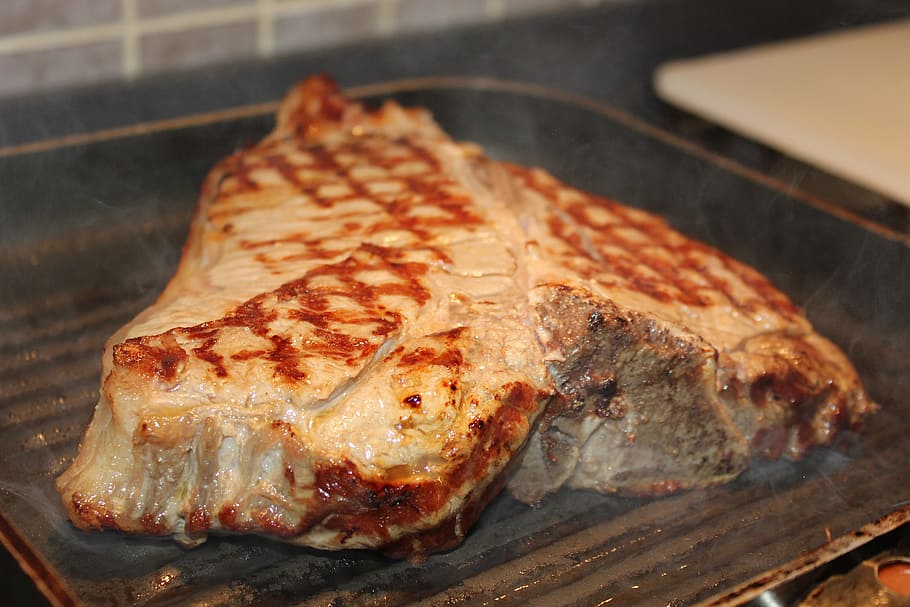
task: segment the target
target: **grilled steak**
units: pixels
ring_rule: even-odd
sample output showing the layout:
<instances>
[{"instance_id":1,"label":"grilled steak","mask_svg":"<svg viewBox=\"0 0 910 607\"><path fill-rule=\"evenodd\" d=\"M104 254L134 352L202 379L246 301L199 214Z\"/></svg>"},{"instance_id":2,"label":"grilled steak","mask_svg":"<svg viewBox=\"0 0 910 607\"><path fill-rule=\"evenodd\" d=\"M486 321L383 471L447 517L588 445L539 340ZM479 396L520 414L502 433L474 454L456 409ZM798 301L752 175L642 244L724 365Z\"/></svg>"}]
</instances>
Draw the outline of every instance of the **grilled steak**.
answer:
<instances>
[{"instance_id":1,"label":"grilled steak","mask_svg":"<svg viewBox=\"0 0 910 607\"><path fill-rule=\"evenodd\" d=\"M835 347L817 335L787 300L757 273L705 246L686 239L650 215L571 189L542 172L490 161L475 146L451 142L425 111L388 104L372 112L344 98L329 79L315 76L295 88L281 105L276 128L265 140L220 162L207 178L179 269L156 303L111 337L104 353L101 398L75 461L57 482L71 520L79 527L173 536L185 544L198 543L211 533L259 533L323 549L378 547L394 555L454 547L512 470L511 491L530 502L562 485L649 495L728 481L745 468L751 454L799 456L809 446L828 442L871 408L850 365Z\"/></svg>"}]
</instances>

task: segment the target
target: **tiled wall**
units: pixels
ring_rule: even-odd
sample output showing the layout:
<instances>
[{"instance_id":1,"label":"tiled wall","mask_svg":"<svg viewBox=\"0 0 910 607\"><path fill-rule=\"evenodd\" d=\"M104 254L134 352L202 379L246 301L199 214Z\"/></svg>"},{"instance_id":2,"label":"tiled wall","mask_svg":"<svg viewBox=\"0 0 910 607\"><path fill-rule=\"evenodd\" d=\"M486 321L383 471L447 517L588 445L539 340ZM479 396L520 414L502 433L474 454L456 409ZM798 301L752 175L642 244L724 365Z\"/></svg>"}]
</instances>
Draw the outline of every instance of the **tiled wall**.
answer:
<instances>
[{"instance_id":1,"label":"tiled wall","mask_svg":"<svg viewBox=\"0 0 910 607\"><path fill-rule=\"evenodd\" d=\"M512 16L585 4L594 4L599 0L0 0L0 96L39 92L63 86L134 77L142 74L195 67L207 64L346 43L369 38L454 25L506 19Z\"/></svg>"}]
</instances>

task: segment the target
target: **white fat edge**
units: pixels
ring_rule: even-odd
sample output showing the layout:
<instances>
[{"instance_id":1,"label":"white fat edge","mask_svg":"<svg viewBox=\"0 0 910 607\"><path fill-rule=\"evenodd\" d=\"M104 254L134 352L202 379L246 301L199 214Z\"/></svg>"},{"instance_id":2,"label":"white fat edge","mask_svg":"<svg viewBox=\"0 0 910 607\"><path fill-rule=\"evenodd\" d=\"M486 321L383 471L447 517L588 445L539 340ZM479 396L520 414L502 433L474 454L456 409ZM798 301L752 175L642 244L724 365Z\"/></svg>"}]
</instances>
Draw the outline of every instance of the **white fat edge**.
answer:
<instances>
[{"instance_id":1,"label":"white fat edge","mask_svg":"<svg viewBox=\"0 0 910 607\"><path fill-rule=\"evenodd\" d=\"M242 473L240 458L240 451L248 439L248 430L244 428L238 428L236 424L221 424L227 431L223 432L220 444L215 458L217 469L212 477L212 485L210 489L209 500L212 505L235 503L235 497L239 494L240 483L238 478Z\"/></svg>"},{"instance_id":2,"label":"white fat edge","mask_svg":"<svg viewBox=\"0 0 910 607\"><path fill-rule=\"evenodd\" d=\"M202 424L198 422L196 434L189 445L183 461L182 471L176 484L173 494L173 499L166 500L166 517L169 521L179 518L184 526L186 516L201 504L197 503L199 495L200 472L198 459L199 439Z\"/></svg>"},{"instance_id":3,"label":"white fat edge","mask_svg":"<svg viewBox=\"0 0 910 607\"><path fill-rule=\"evenodd\" d=\"M468 278L476 278L489 276L514 277L518 267L518 263L509 247L503 243L498 234L490 232L448 243L445 248L452 262L440 264L441 269L450 275Z\"/></svg>"},{"instance_id":4,"label":"white fat edge","mask_svg":"<svg viewBox=\"0 0 910 607\"><path fill-rule=\"evenodd\" d=\"M289 494L282 489L286 481L285 476L286 454L280 446L282 444L277 442L275 447L264 451L260 455L256 467L258 472L255 485L251 488L257 495L286 510L290 511L295 508L289 499Z\"/></svg>"}]
</instances>

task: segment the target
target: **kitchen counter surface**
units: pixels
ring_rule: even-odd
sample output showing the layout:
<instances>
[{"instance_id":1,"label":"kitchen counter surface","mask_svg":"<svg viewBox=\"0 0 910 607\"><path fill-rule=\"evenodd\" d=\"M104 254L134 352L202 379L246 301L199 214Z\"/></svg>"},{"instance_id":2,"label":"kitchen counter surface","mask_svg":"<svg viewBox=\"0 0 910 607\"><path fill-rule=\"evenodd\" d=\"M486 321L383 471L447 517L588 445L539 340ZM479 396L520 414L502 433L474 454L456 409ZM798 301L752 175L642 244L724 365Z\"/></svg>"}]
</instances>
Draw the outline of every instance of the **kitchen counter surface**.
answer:
<instances>
[{"instance_id":1,"label":"kitchen counter surface","mask_svg":"<svg viewBox=\"0 0 910 607\"><path fill-rule=\"evenodd\" d=\"M134 81L0 101L0 149L60 137L275 100L296 81L315 71L329 72L345 87L398 79L431 76L478 76L537 83L600 100L715 154L726 156L745 167L797 186L809 195L906 235L909 224L907 209L678 111L660 102L653 93L651 77L655 67L663 61L841 28L910 16L910 4L904 0L869 2L865 0L745 0L734 4L724 0L610 0L594 7L494 24L379 40L357 45L147 78ZM0 587L15 604L30 604L41 599L5 552L0 560ZM0 226L0 251L5 236Z\"/></svg>"}]
</instances>

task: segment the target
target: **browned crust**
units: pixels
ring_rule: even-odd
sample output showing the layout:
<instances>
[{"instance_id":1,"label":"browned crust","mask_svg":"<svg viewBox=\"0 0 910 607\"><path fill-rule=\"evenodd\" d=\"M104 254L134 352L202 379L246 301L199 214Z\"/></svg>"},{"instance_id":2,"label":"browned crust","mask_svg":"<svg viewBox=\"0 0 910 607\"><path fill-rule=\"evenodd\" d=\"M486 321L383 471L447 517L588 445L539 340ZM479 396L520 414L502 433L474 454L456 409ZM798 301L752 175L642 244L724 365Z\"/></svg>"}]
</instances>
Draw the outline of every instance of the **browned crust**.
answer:
<instances>
[{"instance_id":1,"label":"browned crust","mask_svg":"<svg viewBox=\"0 0 910 607\"><path fill-rule=\"evenodd\" d=\"M208 532L265 534L293 541L319 526L337 533L340 549L352 536L368 537L392 556L418 556L451 548L461 543L484 505L500 491L506 480L503 471L523 442L528 430L529 418L537 409L539 395L533 387L523 382L510 382L494 396L502 404L495 414L497 422L472 427L469 431L475 438L470 455L439 479L408 482L386 481L365 476L353 462L318 463L314 466L315 483L297 485L291 459L285 465L285 477L289 483L287 499L301 504L293 513L278 514L268 509L245 513L235 504L222 505L216 514L202 507L187 513L185 528L187 535L204 537ZM95 497L74 493L71 500L71 518L80 528L92 530L115 530L151 535L168 535L174 533L152 514L146 512L137 521L123 519ZM290 424L277 420L270 425L278 440L284 442L284 455L290 459L300 446ZM428 529L425 523L454 499L464 499L454 514ZM417 530L402 537L392 537L390 529L408 527ZM474 487L461 498L456 497L468 486ZM303 493L312 497L299 499Z\"/></svg>"}]
</instances>

